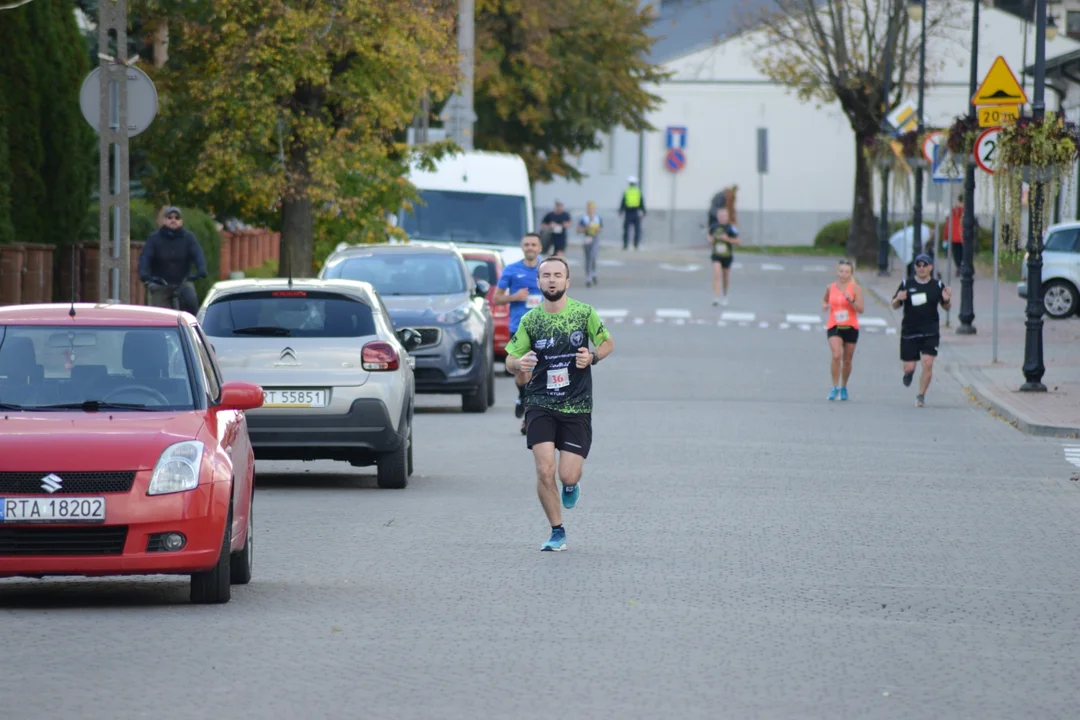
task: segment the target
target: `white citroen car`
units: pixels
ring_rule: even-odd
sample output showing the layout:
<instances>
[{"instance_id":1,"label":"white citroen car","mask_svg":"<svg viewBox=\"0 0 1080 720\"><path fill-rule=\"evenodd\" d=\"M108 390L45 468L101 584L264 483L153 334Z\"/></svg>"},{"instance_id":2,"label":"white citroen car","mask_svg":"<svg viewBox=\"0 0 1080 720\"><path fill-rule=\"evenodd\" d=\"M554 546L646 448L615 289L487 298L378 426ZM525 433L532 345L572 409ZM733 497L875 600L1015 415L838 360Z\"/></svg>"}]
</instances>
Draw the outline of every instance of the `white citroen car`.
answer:
<instances>
[{"instance_id":1,"label":"white citroen car","mask_svg":"<svg viewBox=\"0 0 1080 720\"><path fill-rule=\"evenodd\" d=\"M1080 222L1069 222L1050 226L1044 239L1041 274L1043 302L1046 314L1053 319L1067 318L1080 310ZM1022 261L1021 280L1017 288L1019 297L1026 298L1028 285L1027 252Z\"/></svg>"},{"instance_id":2,"label":"white citroen car","mask_svg":"<svg viewBox=\"0 0 1080 720\"><path fill-rule=\"evenodd\" d=\"M369 283L349 280L285 279L247 279L219 282L207 294L197 316L212 344L225 379L259 383L264 391L264 405L247 413L249 433L256 460L344 460L356 466L377 465L377 484L383 488L404 488L413 470L412 431L415 391L413 366L408 352L420 343L420 333L408 327L396 331L377 292Z\"/></svg>"}]
</instances>

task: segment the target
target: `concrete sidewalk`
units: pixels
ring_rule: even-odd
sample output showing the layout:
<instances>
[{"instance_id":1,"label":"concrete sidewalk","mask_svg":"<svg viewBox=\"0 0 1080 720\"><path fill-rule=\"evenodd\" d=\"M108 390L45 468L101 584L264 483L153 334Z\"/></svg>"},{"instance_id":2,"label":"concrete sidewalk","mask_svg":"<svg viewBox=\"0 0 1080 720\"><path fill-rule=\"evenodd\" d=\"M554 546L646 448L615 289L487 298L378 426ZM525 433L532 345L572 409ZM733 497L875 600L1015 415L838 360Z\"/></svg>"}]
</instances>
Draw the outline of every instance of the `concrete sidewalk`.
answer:
<instances>
[{"instance_id":1,"label":"concrete sidewalk","mask_svg":"<svg viewBox=\"0 0 1080 720\"><path fill-rule=\"evenodd\" d=\"M939 362L954 375L979 403L1024 432L1035 435L1080 438L1080 318L1053 320L1043 315L1043 349L1045 372L1041 380L1048 392L1020 392L1019 387L1024 384L1025 300L1017 296L1015 283L999 282L997 362L993 362L993 281L984 272L977 271L974 282L975 335L959 335L960 283L954 272L950 286L953 293L953 304L947 320L943 311ZM891 309L890 300L902 280L902 269L894 269L889 277L878 277L875 271L858 271L858 279L871 297L879 302L899 326L903 311Z\"/></svg>"}]
</instances>

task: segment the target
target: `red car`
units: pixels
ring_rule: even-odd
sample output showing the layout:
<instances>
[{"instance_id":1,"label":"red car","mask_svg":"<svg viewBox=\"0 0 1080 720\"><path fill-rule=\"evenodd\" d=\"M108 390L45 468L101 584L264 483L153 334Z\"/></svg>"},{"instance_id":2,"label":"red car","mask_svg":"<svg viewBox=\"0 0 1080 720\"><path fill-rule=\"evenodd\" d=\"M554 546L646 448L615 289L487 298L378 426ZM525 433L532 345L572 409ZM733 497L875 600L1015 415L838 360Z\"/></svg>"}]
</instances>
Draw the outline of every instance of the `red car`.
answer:
<instances>
[{"instance_id":1,"label":"red car","mask_svg":"<svg viewBox=\"0 0 1080 720\"><path fill-rule=\"evenodd\" d=\"M486 298L494 319L494 355L501 360L506 360L506 347L510 339L509 325L510 321L509 305L496 305L493 301L498 280L504 267L503 258L499 252L492 250L483 250L460 247L460 251L474 279L487 281L491 286Z\"/></svg>"},{"instance_id":2,"label":"red car","mask_svg":"<svg viewBox=\"0 0 1080 720\"><path fill-rule=\"evenodd\" d=\"M262 387L242 382L223 383L212 347L192 315L136 305L17 305L0 308L0 577L97 576L144 574L190 574L192 603L225 603L231 598L231 585L248 583L252 568L254 461L243 411L262 406Z\"/></svg>"}]
</instances>

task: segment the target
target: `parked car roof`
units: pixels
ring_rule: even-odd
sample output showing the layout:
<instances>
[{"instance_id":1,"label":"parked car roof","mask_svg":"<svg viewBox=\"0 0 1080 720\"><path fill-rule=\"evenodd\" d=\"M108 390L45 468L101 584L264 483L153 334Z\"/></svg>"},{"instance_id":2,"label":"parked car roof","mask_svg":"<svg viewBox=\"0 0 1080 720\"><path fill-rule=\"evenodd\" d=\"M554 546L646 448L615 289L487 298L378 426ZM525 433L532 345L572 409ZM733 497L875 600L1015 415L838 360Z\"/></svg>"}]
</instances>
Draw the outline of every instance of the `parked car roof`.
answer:
<instances>
[{"instance_id":1,"label":"parked car roof","mask_svg":"<svg viewBox=\"0 0 1080 720\"><path fill-rule=\"evenodd\" d=\"M69 324L79 326L128 326L161 327L176 326L184 313L165 308L114 303L74 303L52 303L48 304L16 305L0 307L0 325ZM74 316L69 315L73 307L75 312Z\"/></svg>"}]
</instances>

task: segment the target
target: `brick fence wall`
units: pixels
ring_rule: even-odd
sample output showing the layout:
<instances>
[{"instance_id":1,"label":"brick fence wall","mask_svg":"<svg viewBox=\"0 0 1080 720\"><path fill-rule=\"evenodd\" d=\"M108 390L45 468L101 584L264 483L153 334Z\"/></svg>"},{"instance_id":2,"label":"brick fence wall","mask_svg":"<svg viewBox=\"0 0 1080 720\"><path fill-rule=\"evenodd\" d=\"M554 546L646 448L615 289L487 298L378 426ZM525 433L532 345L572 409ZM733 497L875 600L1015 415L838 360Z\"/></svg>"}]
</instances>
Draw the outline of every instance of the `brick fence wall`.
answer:
<instances>
[{"instance_id":1,"label":"brick fence wall","mask_svg":"<svg viewBox=\"0 0 1080 720\"><path fill-rule=\"evenodd\" d=\"M82 243L58 249L55 245L28 243L0 245L0 306L70 300L72 293L72 276L75 276L74 295L78 302L98 302L102 300L98 280L98 261L99 245L95 243ZM238 231L220 231L218 280L227 279L232 272L252 270L279 256L280 233L264 230L253 229ZM143 242L130 242L130 283L132 304L145 304L145 288L139 280L137 270Z\"/></svg>"}]
</instances>

